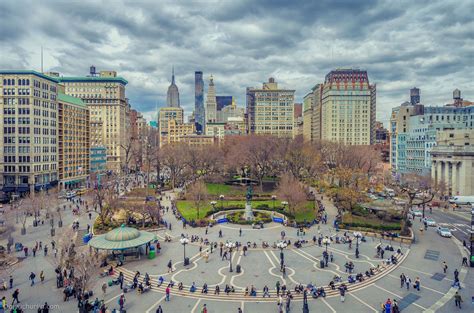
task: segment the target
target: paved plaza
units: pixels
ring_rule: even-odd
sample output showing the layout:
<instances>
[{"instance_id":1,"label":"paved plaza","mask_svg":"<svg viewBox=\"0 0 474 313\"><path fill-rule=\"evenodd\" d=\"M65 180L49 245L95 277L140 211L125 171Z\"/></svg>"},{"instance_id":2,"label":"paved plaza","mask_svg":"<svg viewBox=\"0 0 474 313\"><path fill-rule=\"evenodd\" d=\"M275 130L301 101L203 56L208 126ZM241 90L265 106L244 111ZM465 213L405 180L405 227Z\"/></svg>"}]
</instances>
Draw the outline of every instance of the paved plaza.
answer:
<instances>
[{"instance_id":1,"label":"paved plaza","mask_svg":"<svg viewBox=\"0 0 474 313\"><path fill-rule=\"evenodd\" d=\"M109 309L118 308L117 302L122 292L117 285L109 287L104 295L101 289L102 284L114 278L121 271L125 278L124 286L131 282L137 270L141 273L139 281L148 273L152 282L152 290L140 295L134 289L125 294L127 312L155 312L159 306L166 312L200 312L205 303L209 312L238 312L239 307L244 312L278 312L277 304L276 283L284 285L294 294L290 307L292 312L301 312L303 307L303 296L294 291L295 286L312 284L326 289L327 296L316 299L308 298L309 312L381 312L381 303L389 299L396 299L403 312L450 312L456 309L452 297L457 288L452 288L454 270L458 268L463 287L460 291L464 300L462 311L472 311L470 297L473 293L472 270L461 266L463 247L457 239L442 238L436 234L435 227L419 233L420 223L415 220L415 243L405 243L367 236L359 247L360 255L357 259L355 255L356 244L354 239L351 249L347 243L336 243L336 237L343 237L345 231L336 232L331 225L335 212L328 208L329 220L328 225L320 224L306 230L305 234L297 233L297 229L274 223L266 224L264 230L230 224L222 224L206 229L185 227L172 214L170 210L164 214L164 219L172 225L171 229L160 229L156 233L161 245L161 250L155 259L128 260L122 267L118 267L113 277L97 278L93 298L103 299ZM47 301L52 307L52 312L77 312L76 300L63 301L62 289L56 289L53 257L39 253L36 257L29 257L21 261L14 274L14 289L20 288L20 300L28 312L36 312L35 305L40 305ZM16 240L32 247L37 239L47 243L51 240L47 224L35 228L29 227L26 236L14 235ZM228 241L251 245L245 255L242 247L233 251L231 259L233 271L229 270L230 261L221 258L220 244ZM360 282L348 283L348 273L345 266L350 262L354 263L353 275L374 269L374 274ZM314 236L332 237L332 241L326 248L332 258L327 267L320 268L326 246L313 241ZM348 287L344 303L338 290L331 290L327 284L339 275ZM77 218L82 229L92 222L86 213L76 218L67 210L64 219L66 228ZM281 251L271 246L281 240L282 231L291 244L282 251L287 273L280 271ZM190 258L190 265L184 266L183 247L179 240L183 236L198 236L197 240L186 245L186 256ZM399 276L403 273L414 282L418 277L421 283L420 292L413 288L413 284L401 288ZM31 271L38 275L41 270L45 271L46 281L30 286L28 277ZM378 245L385 247L390 244L395 251L385 251L383 260L376 255ZM170 301L165 301L165 288L171 280L176 284L171 289ZM217 243L217 248L210 252L210 245L201 242L201 238ZM245 295L245 288L256 288L256 296ZM398 258L397 264L385 264L392 254ZM265 285L269 288L270 297L263 298L263 289ZM225 293L223 288L227 285L234 288L235 292ZM10 301L12 290L0 292ZM298 248L293 245L298 240L308 241ZM448 265L447 274L443 273L442 264L444 260ZM202 285L208 284L208 294L202 294ZM173 271L169 274L167 265L171 260ZM215 285L220 286L220 294L215 294ZM270 247L262 248L262 242L270 243ZM192 284L196 286L196 292L189 291ZM165 237L170 237L172 242L164 242ZM178 285L181 281L183 289L178 291ZM160 277L165 281L158 287ZM237 265L241 266L241 272L237 272ZM3 237L1 244L5 244Z\"/></svg>"}]
</instances>

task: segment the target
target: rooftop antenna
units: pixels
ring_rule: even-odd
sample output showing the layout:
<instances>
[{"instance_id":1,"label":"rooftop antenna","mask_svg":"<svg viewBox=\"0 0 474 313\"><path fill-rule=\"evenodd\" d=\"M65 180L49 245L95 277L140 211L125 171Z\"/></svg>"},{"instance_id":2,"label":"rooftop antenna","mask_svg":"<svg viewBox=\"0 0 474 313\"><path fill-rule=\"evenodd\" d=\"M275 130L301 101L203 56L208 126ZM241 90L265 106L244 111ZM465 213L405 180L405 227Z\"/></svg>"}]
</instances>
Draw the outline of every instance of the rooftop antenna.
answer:
<instances>
[{"instance_id":1,"label":"rooftop antenna","mask_svg":"<svg viewBox=\"0 0 474 313\"><path fill-rule=\"evenodd\" d=\"M43 47L41 44L41 73L43 73Z\"/></svg>"}]
</instances>

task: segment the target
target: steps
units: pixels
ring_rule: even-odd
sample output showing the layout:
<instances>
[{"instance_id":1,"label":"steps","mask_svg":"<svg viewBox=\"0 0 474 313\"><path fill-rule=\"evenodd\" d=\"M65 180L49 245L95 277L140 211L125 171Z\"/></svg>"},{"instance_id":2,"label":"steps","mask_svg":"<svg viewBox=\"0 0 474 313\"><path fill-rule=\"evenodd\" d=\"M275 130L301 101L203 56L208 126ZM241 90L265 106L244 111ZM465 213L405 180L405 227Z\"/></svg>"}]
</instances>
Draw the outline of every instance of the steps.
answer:
<instances>
[{"instance_id":1,"label":"steps","mask_svg":"<svg viewBox=\"0 0 474 313\"><path fill-rule=\"evenodd\" d=\"M175 285L172 289L172 296L179 296L212 300L225 301L269 302L274 302L277 297L275 289L269 290L270 297L262 298L263 293L261 289L258 290L256 297L250 296L245 296L244 290L237 290L233 293L227 295L223 292L224 286L222 286L220 295L214 295L214 289L215 285L208 285L209 289L208 294L201 293L200 288L195 292L193 293L189 291L190 286L183 285L183 290L179 291L177 286L178 282L175 282ZM376 270L376 274L369 278L366 278L363 282L350 284L346 281L345 283L348 289L347 292L351 292L359 290L368 286L396 269L405 259L408 255L409 251L408 249L404 255L396 255L398 261L397 265L382 266L380 270ZM114 277L117 278L120 271L123 273L125 279L124 282L132 282L134 277L135 273L124 268L115 269ZM164 293L169 282L165 281L160 287L158 287L155 279L151 279L152 283L151 290L157 292ZM341 283L337 283L334 291L326 286L324 288L326 293L326 297L334 297L339 295L339 291L338 288ZM292 299L298 301L303 299L303 294L296 294L291 288L290 290L294 298ZM142 275L139 280L142 280L144 276ZM309 294L308 299L313 298Z\"/></svg>"}]
</instances>

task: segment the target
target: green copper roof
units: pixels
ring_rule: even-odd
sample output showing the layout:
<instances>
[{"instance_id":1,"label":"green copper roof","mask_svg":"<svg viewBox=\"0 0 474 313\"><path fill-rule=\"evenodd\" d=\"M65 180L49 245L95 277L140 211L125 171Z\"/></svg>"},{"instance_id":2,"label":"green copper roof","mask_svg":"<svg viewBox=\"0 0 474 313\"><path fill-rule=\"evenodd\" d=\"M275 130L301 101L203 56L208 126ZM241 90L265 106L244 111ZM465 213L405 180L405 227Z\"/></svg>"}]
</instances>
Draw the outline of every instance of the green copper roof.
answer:
<instances>
[{"instance_id":1,"label":"green copper roof","mask_svg":"<svg viewBox=\"0 0 474 313\"><path fill-rule=\"evenodd\" d=\"M145 231L140 231L134 228L123 225L122 226L114 229L103 235L95 236L89 241L89 245L96 249L109 250L121 250L138 247L152 241L156 239L156 235L152 233Z\"/></svg>"},{"instance_id":2,"label":"green copper roof","mask_svg":"<svg viewBox=\"0 0 474 313\"><path fill-rule=\"evenodd\" d=\"M81 106L86 107L86 104L79 98L74 97L67 95L63 93L58 93L58 100L63 102L67 102L73 104Z\"/></svg>"},{"instance_id":3,"label":"green copper roof","mask_svg":"<svg viewBox=\"0 0 474 313\"><path fill-rule=\"evenodd\" d=\"M110 77L90 76L83 76L81 77L59 77L58 80L60 82L119 82L125 85L129 82L123 78L119 76L115 77Z\"/></svg>"},{"instance_id":4,"label":"green copper roof","mask_svg":"<svg viewBox=\"0 0 474 313\"><path fill-rule=\"evenodd\" d=\"M52 82L58 83L58 78L49 76L39 72L32 70L0 70L0 75L34 75L48 80Z\"/></svg>"}]
</instances>

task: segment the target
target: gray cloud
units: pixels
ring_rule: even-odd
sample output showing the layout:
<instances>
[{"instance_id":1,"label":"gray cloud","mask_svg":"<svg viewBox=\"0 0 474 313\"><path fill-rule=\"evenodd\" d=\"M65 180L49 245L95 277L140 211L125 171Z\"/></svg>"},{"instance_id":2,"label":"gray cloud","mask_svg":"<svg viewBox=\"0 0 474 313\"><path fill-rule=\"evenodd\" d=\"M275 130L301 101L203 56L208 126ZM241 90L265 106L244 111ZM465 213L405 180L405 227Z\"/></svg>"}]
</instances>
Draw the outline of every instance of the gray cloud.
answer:
<instances>
[{"instance_id":1,"label":"gray cloud","mask_svg":"<svg viewBox=\"0 0 474 313\"><path fill-rule=\"evenodd\" d=\"M151 117L157 104L164 106L172 66L174 64L182 103L188 114L194 109L194 70L202 70L207 78L210 74L214 75L218 94L234 95L241 106L245 106L245 87L259 85L270 76L274 76L281 85L296 90L297 102L333 68L355 66L368 70L370 82L377 83L377 95L378 119L387 122L391 108L407 100L409 87L417 86L422 89L423 103L442 105L449 102L453 88L461 89L465 99L474 99L473 81L474 23L471 14L473 7L471 1L406 1L363 1L343 0L301 1L274 0L256 1L197 1L72 1L46 0L40 1L4 0L0 5L0 68L39 68L39 47L43 44L45 51L45 70L59 71L65 75L85 75L92 63L99 69L113 69L128 80L127 94L133 106Z\"/></svg>"}]
</instances>

